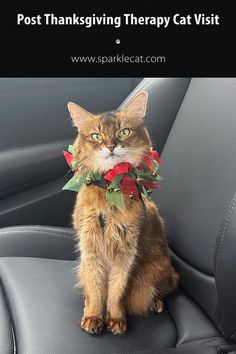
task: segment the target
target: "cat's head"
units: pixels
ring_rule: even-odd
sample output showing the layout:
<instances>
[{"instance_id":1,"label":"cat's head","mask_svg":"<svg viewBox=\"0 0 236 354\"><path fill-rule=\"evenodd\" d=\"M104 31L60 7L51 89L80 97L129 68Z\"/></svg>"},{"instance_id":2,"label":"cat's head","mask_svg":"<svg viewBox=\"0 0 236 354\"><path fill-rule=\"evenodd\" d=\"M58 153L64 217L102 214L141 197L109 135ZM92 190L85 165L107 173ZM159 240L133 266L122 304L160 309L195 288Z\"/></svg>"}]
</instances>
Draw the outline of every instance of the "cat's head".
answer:
<instances>
[{"instance_id":1,"label":"cat's head","mask_svg":"<svg viewBox=\"0 0 236 354\"><path fill-rule=\"evenodd\" d=\"M144 156L150 152L151 146L151 142L144 124L144 119L146 112L147 101L148 97L147 93L143 91L136 95L126 106L122 111L116 111L99 114L94 114L90 113L75 103L69 102L68 107L71 116L78 130L78 136L75 142L75 160L79 161L81 168L86 170L95 171L102 173L112 169L114 165L124 162L129 162L134 165L138 165L143 160Z\"/></svg>"}]
</instances>

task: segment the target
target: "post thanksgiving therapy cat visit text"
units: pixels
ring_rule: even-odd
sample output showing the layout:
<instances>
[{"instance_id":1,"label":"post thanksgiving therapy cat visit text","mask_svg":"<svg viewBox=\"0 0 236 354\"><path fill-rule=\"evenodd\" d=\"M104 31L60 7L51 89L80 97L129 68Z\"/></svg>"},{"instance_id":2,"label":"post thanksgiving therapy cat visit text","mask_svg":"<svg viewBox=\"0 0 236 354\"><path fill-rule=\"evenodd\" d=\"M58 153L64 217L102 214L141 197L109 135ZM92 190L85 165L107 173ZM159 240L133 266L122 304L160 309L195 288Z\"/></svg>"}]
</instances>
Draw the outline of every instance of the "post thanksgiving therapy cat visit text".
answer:
<instances>
[{"instance_id":1,"label":"post thanksgiving therapy cat visit text","mask_svg":"<svg viewBox=\"0 0 236 354\"><path fill-rule=\"evenodd\" d=\"M183 26L216 26L220 25L220 15L211 13L207 14L203 13L195 13L184 15L177 13L171 16L136 16L132 13L126 13L121 16L107 16L105 13L100 16L93 14L90 16L80 16L76 13L73 13L69 16L58 16L53 13L36 14L32 16L28 16L22 13L17 13L16 20L17 25L22 26L39 26L43 25L48 26L82 26L86 28L90 28L93 26L112 26L119 29L122 25L127 26L154 26L157 28L166 28L170 25Z\"/></svg>"}]
</instances>

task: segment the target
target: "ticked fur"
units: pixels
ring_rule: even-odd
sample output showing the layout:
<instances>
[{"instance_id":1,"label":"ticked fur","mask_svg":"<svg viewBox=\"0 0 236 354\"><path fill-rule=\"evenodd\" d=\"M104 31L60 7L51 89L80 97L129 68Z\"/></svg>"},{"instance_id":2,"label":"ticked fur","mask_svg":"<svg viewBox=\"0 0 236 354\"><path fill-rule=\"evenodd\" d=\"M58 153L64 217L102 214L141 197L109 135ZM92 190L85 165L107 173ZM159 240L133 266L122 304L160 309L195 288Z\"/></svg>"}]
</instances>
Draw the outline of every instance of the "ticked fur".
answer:
<instances>
[{"instance_id":1,"label":"ticked fur","mask_svg":"<svg viewBox=\"0 0 236 354\"><path fill-rule=\"evenodd\" d=\"M78 194L73 214L73 225L77 233L80 256L80 262L78 268L78 278L85 300L84 314L80 325L86 332L99 334L102 330L105 322L108 329L115 334L122 334L127 330L126 313L137 314L144 314L153 309L159 312L163 309L163 297L172 291L177 287L178 277L171 264L169 252L165 237L164 224L154 203L144 197L142 201L132 200L125 196L126 209L120 209L107 203L104 190L93 185L83 186ZM79 133L75 143L75 157L79 161L81 172L94 171L104 173L120 162L127 161L134 165L138 165L151 150L151 142L146 129L143 124L146 109L147 97L146 92L140 92L126 107L122 112L112 112L101 115L93 115L75 104L69 103L69 109L72 117L78 129ZM123 129L129 129L129 136L121 139L119 133ZM100 141L94 141L91 137L95 133L102 137Z\"/></svg>"}]
</instances>

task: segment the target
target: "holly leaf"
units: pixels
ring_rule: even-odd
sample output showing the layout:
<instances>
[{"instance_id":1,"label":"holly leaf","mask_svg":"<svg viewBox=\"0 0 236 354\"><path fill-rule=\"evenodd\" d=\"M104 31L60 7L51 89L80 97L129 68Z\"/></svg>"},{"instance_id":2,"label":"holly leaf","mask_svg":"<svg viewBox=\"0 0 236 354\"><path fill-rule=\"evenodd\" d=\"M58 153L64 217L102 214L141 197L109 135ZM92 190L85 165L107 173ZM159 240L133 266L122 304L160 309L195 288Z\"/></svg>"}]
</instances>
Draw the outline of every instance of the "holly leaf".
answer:
<instances>
[{"instance_id":1,"label":"holly leaf","mask_svg":"<svg viewBox=\"0 0 236 354\"><path fill-rule=\"evenodd\" d=\"M77 192L79 192L81 188L85 181L85 177L86 176L82 175L75 174L64 186L62 189L63 190L69 190Z\"/></svg>"},{"instance_id":2,"label":"holly leaf","mask_svg":"<svg viewBox=\"0 0 236 354\"><path fill-rule=\"evenodd\" d=\"M74 146L73 145L69 145L68 147L68 151L72 154L74 154Z\"/></svg>"},{"instance_id":3,"label":"holly leaf","mask_svg":"<svg viewBox=\"0 0 236 354\"><path fill-rule=\"evenodd\" d=\"M144 174L145 173L137 168L134 169L135 174L141 177L143 177Z\"/></svg>"},{"instance_id":4,"label":"holly leaf","mask_svg":"<svg viewBox=\"0 0 236 354\"><path fill-rule=\"evenodd\" d=\"M129 174L128 172L129 176L133 179L136 180L136 176L135 173L134 173L130 171L129 170Z\"/></svg>"},{"instance_id":5,"label":"holly leaf","mask_svg":"<svg viewBox=\"0 0 236 354\"><path fill-rule=\"evenodd\" d=\"M150 201L150 198L144 186L142 186L142 192Z\"/></svg>"},{"instance_id":6,"label":"holly leaf","mask_svg":"<svg viewBox=\"0 0 236 354\"><path fill-rule=\"evenodd\" d=\"M101 174L100 174L96 172L93 172L88 174L92 179L92 180L96 181L101 179Z\"/></svg>"},{"instance_id":7,"label":"holly leaf","mask_svg":"<svg viewBox=\"0 0 236 354\"><path fill-rule=\"evenodd\" d=\"M146 179L150 181L154 181L156 180L156 176L153 176L152 173L151 169L150 172L144 172L136 168L135 170L134 170L137 175L144 179Z\"/></svg>"},{"instance_id":8,"label":"holly leaf","mask_svg":"<svg viewBox=\"0 0 236 354\"><path fill-rule=\"evenodd\" d=\"M77 169L78 169L79 165L80 164L76 161L72 160L71 168L73 172L74 171Z\"/></svg>"},{"instance_id":9,"label":"holly leaf","mask_svg":"<svg viewBox=\"0 0 236 354\"><path fill-rule=\"evenodd\" d=\"M139 164L143 166L145 171L143 171L143 173L152 174L153 170L149 168L150 167L143 162L142 162Z\"/></svg>"},{"instance_id":10,"label":"holly leaf","mask_svg":"<svg viewBox=\"0 0 236 354\"><path fill-rule=\"evenodd\" d=\"M108 203L113 205L119 208L124 209L125 209L125 207L123 195L122 193L112 192L107 191L106 194L106 198Z\"/></svg>"},{"instance_id":11,"label":"holly leaf","mask_svg":"<svg viewBox=\"0 0 236 354\"><path fill-rule=\"evenodd\" d=\"M155 171L157 172L159 167L159 163L155 160L153 160L154 166Z\"/></svg>"}]
</instances>

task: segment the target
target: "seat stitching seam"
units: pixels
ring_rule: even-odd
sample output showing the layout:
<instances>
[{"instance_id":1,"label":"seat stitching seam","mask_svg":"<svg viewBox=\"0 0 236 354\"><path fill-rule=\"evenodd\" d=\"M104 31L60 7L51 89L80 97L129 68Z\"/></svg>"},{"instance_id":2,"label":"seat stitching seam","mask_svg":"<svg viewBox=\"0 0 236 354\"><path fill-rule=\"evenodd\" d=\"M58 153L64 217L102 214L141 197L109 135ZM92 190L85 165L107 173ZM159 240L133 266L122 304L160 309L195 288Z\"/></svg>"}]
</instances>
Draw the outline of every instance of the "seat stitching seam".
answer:
<instances>
[{"instance_id":1,"label":"seat stitching seam","mask_svg":"<svg viewBox=\"0 0 236 354\"><path fill-rule=\"evenodd\" d=\"M231 216L236 206L236 194L235 194L232 200L228 209L227 215L225 220L222 225L223 228L220 228L219 233L219 237L218 235L219 242L217 242L217 248L216 263L216 269L215 273L217 274L219 270L220 260L220 258L223 246L223 243L227 228L231 218Z\"/></svg>"},{"instance_id":2,"label":"seat stitching seam","mask_svg":"<svg viewBox=\"0 0 236 354\"><path fill-rule=\"evenodd\" d=\"M222 252L225 234L226 234L227 228L236 205L236 195L235 193L227 209L226 214L226 215L220 226L216 242L216 247L215 266L215 276L216 280L219 273L220 265L221 257L220 257ZM220 311L220 313L219 317L217 321L217 325L218 327L221 322L222 318L222 308L220 303L218 301L218 307ZM217 283L216 286L217 288Z\"/></svg>"},{"instance_id":3,"label":"seat stitching seam","mask_svg":"<svg viewBox=\"0 0 236 354\"><path fill-rule=\"evenodd\" d=\"M74 233L69 228L67 232L66 232L62 230L58 230L52 227L39 225L18 225L20 226L9 227L5 227L1 229L0 228L0 233L5 231L7 232L12 230L16 231L21 230L25 231L30 230L47 230L52 231L56 233L64 234L66 235L70 233Z\"/></svg>"},{"instance_id":4,"label":"seat stitching seam","mask_svg":"<svg viewBox=\"0 0 236 354\"><path fill-rule=\"evenodd\" d=\"M16 334L15 323L13 319L12 308L10 304L9 300L7 296L7 293L6 288L2 279L1 277L0 279L0 283L2 288L3 296L6 306L9 316L13 333L11 334L14 335L14 340L13 338L14 344L14 353L17 353L17 341Z\"/></svg>"},{"instance_id":5,"label":"seat stitching seam","mask_svg":"<svg viewBox=\"0 0 236 354\"><path fill-rule=\"evenodd\" d=\"M35 233L38 233L47 234L51 236L56 236L56 237L68 239L73 240L73 238L62 234L57 234L49 231L47 232L40 230L42 231L38 230L34 230ZM27 233L29 233L33 231L31 230L32 231L28 230L30 231L24 230L18 230L20 231L19 232L23 231ZM10 232L8 232L2 232L2 234L6 234ZM18 231L14 231L11 233L17 233Z\"/></svg>"},{"instance_id":6,"label":"seat stitching seam","mask_svg":"<svg viewBox=\"0 0 236 354\"><path fill-rule=\"evenodd\" d=\"M2 233L3 234L10 233L24 232L28 233L33 231L34 232L39 233L48 234L51 236L55 236L68 239L73 240L73 236L75 236L74 234L70 236L69 237L66 233L54 231L53 229L36 229L32 228L30 229L18 228L20 229L15 229L9 230L11 229L4 231L0 231L0 237Z\"/></svg>"},{"instance_id":7,"label":"seat stitching seam","mask_svg":"<svg viewBox=\"0 0 236 354\"><path fill-rule=\"evenodd\" d=\"M0 233L3 232L15 231L22 230L20 231L35 230L47 230L66 235L70 233L74 234L74 232L69 229L68 230L67 232L66 232L62 230L58 230L54 228L49 226L35 225L18 225L20 226L15 226L11 227L11 226L0 229Z\"/></svg>"}]
</instances>

